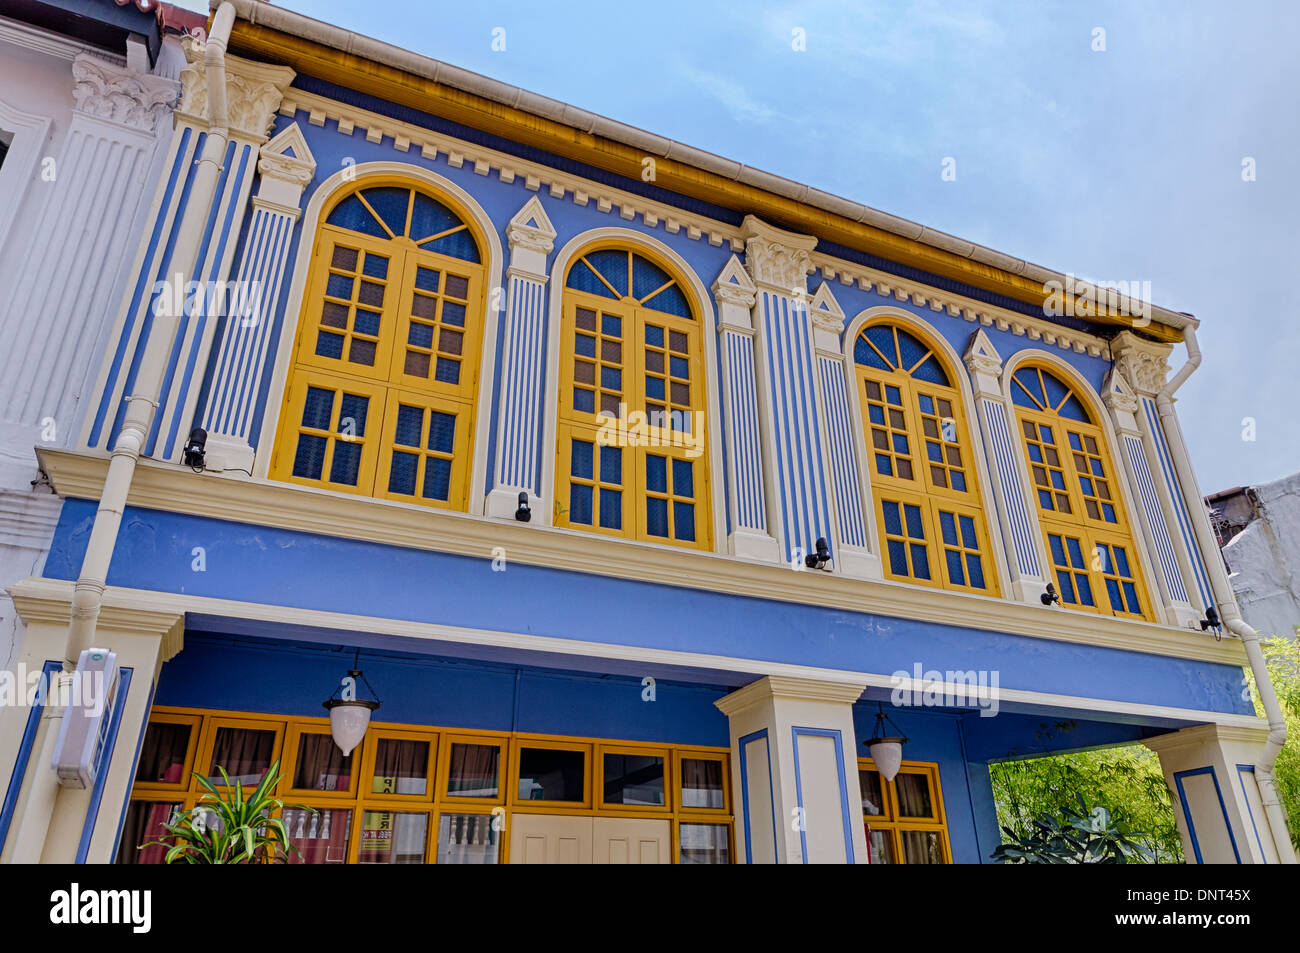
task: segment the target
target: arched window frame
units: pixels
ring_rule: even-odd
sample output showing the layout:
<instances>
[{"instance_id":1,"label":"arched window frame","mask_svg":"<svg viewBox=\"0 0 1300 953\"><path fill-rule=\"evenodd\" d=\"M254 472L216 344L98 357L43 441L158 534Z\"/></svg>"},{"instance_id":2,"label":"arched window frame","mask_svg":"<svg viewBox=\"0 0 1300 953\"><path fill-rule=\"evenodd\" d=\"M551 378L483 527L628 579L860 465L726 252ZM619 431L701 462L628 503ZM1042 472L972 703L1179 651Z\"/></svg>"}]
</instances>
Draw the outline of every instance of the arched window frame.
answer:
<instances>
[{"instance_id":1,"label":"arched window frame","mask_svg":"<svg viewBox=\"0 0 1300 953\"><path fill-rule=\"evenodd\" d=\"M847 324L843 339L844 359L850 385L850 405L855 416L854 438L857 451L858 467L864 495L863 505L868 517L870 542L879 556L883 577L888 580L999 599L1007 590L1008 571L998 524L998 512L992 494L992 477L986 456L974 396L960 356L937 330L908 312L886 306L863 310ZM856 341L868 326L893 324L929 346L950 379L962 417L961 443L976 485L973 494L966 494L965 504L980 511L982 519L978 524L986 589L946 584L946 569L940 568L943 577L930 582L896 575L890 571L889 554L883 540L880 501L873 451L867 440L867 413L855 351ZM926 541L932 544L931 567L942 561L939 529L936 525ZM925 493L904 489L904 494L923 498L932 512L936 509ZM933 501L954 500L954 494L936 493ZM886 481L885 486L898 486L892 481ZM934 521L932 517L926 521L927 528Z\"/></svg>"},{"instance_id":2,"label":"arched window frame","mask_svg":"<svg viewBox=\"0 0 1300 953\"><path fill-rule=\"evenodd\" d=\"M1049 534L1073 531L1080 541L1094 606L1066 602L1064 593L1060 605L1065 608L1138 621L1160 622L1159 587L1153 587L1150 568L1153 564L1137 519L1136 498L1131 489L1131 479L1110 418L1098 394L1079 371L1053 353L1030 348L1013 355L1003 366L1001 385L1015 435L1013 446L1025 483L1026 501L1039 529L1038 541L1046 581L1054 583L1059 593L1062 587L1057 574L1061 567L1054 556ZM1024 408L1014 401L1015 374L1028 367L1037 367L1058 377L1078 400L1093 422L1081 428L1095 432L1105 470L1115 488L1118 521L1113 529L1087 517L1085 508L1075 506L1084 500L1076 479L1068 488L1073 512L1069 517L1046 516L1040 502L1023 431ZM1109 595L1101 595L1106 588L1104 572L1091 568L1098 563L1095 548L1098 542L1113 546L1116 542L1126 544L1142 612L1138 614L1109 612ZM1063 460L1068 474L1078 476L1072 460ZM1056 420L1077 423L1059 415L1053 415ZM1072 559L1067 548L1065 556L1067 563ZM1063 432L1057 439L1069 440Z\"/></svg>"},{"instance_id":3,"label":"arched window frame","mask_svg":"<svg viewBox=\"0 0 1300 953\"><path fill-rule=\"evenodd\" d=\"M726 542L726 513L721 434L724 424L720 408L716 317L711 296L696 271L675 250L652 236L628 228L610 227L587 230L568 240L555 255L550 268L547 321L546 374L540 493L545 506L540 523L554 526L558 483L557 464L562 346L566 279L570 266L586 253L602 247L623 247L649 258L677 278L700 322L700 335L704 351L704 388L706 420L706 445L703 459L708 472L709 544L692 547L702 551L716 551ZM644 539L633 533L612 537L653 543L679 549L683 546L657 538ZM574 528L578 532L588 532L587 528Z\"/></svg>"},{"instance_id":4,"label":"arched window frame","mask_svg":"<svg viewBox=\"0 0 1300 953\"><path fill-rule=\"evenodd\" d=\"M485 298L473 433L469 437L472 456L468 460L466 513L479 514L484 510L486 472L491 426L490 401L496 387L496 361L499 312L490 306L493 289L501 287L505 259L497 226L474 198L459 185L429 169L403 162L373 161L342 169L324 181L312 194L302 216L290 287L285 303L280 330L274 344L274 366L260 429L253 476L267 480L284 403L285 391L293 365L295 344L320 225L346 192L391 181L432 193L438 200L459 214L474 234L481 254ZM429 507L414 503L408 504L424 510Z\"/></svg>"}]
</instances>

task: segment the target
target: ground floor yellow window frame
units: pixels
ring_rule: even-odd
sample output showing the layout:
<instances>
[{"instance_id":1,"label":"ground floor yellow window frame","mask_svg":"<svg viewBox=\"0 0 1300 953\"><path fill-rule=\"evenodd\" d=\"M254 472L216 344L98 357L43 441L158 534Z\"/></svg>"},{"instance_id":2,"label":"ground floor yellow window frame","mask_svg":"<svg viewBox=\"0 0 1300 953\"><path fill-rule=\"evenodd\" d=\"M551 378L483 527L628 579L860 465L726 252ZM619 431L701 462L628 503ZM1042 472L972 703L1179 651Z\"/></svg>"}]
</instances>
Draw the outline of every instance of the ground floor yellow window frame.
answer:
<instances>
[{"instance_id":1,"label":"ground floor yellow window frame","mask_svg":"<svg viewBox=\"0 0 1300 953\"><path fill-rule=\"evenodd\" d=\"M952 863L938 765L934 763L904 761L894 779L887 782L882 779L871 758L859 758L858 767L870 863Z\"/></svg>"}]
</instances>

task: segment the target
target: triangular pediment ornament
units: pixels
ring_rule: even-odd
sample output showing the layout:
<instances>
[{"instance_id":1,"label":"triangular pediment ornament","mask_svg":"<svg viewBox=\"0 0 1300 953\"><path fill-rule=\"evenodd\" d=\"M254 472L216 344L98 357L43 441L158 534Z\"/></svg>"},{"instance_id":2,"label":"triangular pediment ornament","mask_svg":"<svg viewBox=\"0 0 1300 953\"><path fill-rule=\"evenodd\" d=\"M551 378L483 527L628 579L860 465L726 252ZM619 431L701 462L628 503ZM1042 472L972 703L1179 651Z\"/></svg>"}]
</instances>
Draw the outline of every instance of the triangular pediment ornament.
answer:
<instances>
[{"instance_id":1,"label":"triangular pediment ornament","mask_svg":"<svg viewBox=\"0 0 1300 953\"><path fill-rule=\"evenodd\" d=\"M315 165L315 158L298 123L294 122L290 124L261 147L261 155L278 155Z\"/></svg>"},{"instance_id":2,"label":"triangular pediment ornament","mask_svg":"<svg viewBox=\"0 0 1300 953\"><path fill-rule=\"evenodd\" d=\"M294 121L261 146L259 153L258 171L262 176L292 182L303 188L308 184L316 171L316 161L299 125Z\"/></svg>"},{"instance_id":3,"label":"triangular pediment ornament","mask_svg":"<svg viewBox=\"0 0 1300 953\"><path fill-rule=\"evenodd\" d=\"M1003 363L1001 356L994 346L983 328L979 328L973 333L963 358L964 363L972 373L983 373L996 377L1001 374Z\"/></svg>"},{"instance_id":4,"label":"triangular pediment ornament","mask_svg":"<svg viewBox=\"0 0 1300 953\"><path fill-rule=\"evenodd\" d=\"M552 250L557 232L538 196L533 194L529 199L511 219L507 227L507 235L511 249L522 247L546 253Z\"/></svg>"},{"instance_id":5,"label":"triangular pediment ornament","mask_svg":"<svg viewBox=\"0 0 1300 953\"><path fill-rule=\"evenodd\" d=\"M834 296L828 282L823 281L814 294L809 306L809 311L815 327L832 332L838 336L843 330L845 316L843 310Z\"/></svg>"},{"instance_id":6,"label":"triangular pediment ornament","mask_svg":"<svg viewBox=\"0 0 1300 953\"><path fill-rule=\"evenodd\" d=\"M736 304L746 308L752 307L755 299L756 289L754 284L737 255L733 254L719 274L712 287L716 299L720 302Z\"/></svg>"},{"instance_id":7,"label":"triangular pediment ornament","mask_svg":"<svg viewBox=\"0 0 1300 953\"><path fill-rule=\"evenodd\" d=\"M1138 409L1138 397L1134 389L1118 366L1112 366L1104 379L1102 389L1102 399L1108 408L1133 413Z\"/></svg>"}]
</instances>

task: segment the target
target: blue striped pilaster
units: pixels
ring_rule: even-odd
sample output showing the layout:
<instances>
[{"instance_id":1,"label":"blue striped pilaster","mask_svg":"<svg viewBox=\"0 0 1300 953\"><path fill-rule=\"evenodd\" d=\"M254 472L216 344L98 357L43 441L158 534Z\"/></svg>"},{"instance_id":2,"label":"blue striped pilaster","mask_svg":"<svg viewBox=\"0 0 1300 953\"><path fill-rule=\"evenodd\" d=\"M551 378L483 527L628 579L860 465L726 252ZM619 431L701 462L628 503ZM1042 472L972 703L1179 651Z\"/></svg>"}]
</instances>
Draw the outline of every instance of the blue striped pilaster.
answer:
<instances>
[{"instance_id":1,"label":"blue striped pilaster","mask_svg":"<svg viewBox=\"0 0 1300 953\"><path fill-rule=\"evenodd\" d=\"M540 457L542 392L544 377L544 349L546 325L546 278L513 272L509 274L506 304L505 351L503 361L496 486L507 491L525 490L531 495L538 494Z\"/></svg>"},{"instance_id":2,"label":"blue striped pilaster","mask_svg":"<svg viewBox=\"0 0 1300 953\"><path fill-rule=\"evenodd\" d=\"M1195 538L1192 521L1193 515L1189 513L1181 486L1173 465L1168 441L1159 417L1157 406L1152 398L1144 396L1140 400L1142 412L1139 418L1154 444L1161 474L1168 488L1177 523L1178 532L1189 558L1193 571L1195 586L1203 607L1214 604L1205 563Z\"/></svg>"},{"instance_id":3,"label":"blue striped pilaster","mask_svg":"<svg viewBox=\"0 0 1300 953\"><path fill-rule=\"evenodd\" d=\"M992 449L999 492L999 499L1005 511L1005 527L1014 555L1014 565L1020 577L1029 577L1039 581L1043 578L1036 541L1036 526L1026 505L1023 475L1016 456L1005 406L1001 400L985 398L980 400Z\"/></svg>"},{"instance_id":4,"label":"blue striped pilaster","mask_svg":"<svg viewBox=\"0 0 1300 953\"><path fill-rule=\"evenodd\" d=\"M763 481L763 463L756 390L753 342L750 335L730 329L723 329L720 336L724 379L724 411L728 456L733 468L733 482L731 493L734 508L731 530L768 534L766 493Z\"/></svg>"},{"instance_id":5,"label":"blue striped pilaster","mask_svg":"<svg viewBox=\"0 0 1300 953\"><path fill-rule=\"evenodd\" d=\"M855 449L854 430L849 407L844 364L841 358L819 354L819 363L830 457L830 465L835 496L839 546L848 546L867 550L867 533L862 501L863 497Z\"/></svg>"},{"instance_id":6,"label":"blue striped pilaster","mask_svg":"<svg viewBox=\"0 0 1300 953\"><path fill-rule=\"evenodd\" d=\"M1136 436L1126 434L1123 439L1130 467L1135 477L1143 509L1155 543L1156 552L1166 586L1171 598L1177 602L1188 603L1188 596L1173 548L1163 512L1160 507L1155 487L1141 439Z\"/></svg>"}]
</instances>

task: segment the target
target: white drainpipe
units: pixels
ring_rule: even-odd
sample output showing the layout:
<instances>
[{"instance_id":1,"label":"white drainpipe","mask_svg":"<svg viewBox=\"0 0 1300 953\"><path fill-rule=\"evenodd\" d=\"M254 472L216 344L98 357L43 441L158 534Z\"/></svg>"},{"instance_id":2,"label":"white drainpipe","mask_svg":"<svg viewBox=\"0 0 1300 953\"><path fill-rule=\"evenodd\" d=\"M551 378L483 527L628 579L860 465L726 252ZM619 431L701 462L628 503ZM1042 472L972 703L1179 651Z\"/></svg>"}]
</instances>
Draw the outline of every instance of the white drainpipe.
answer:
<instances>
[{"instance_id":1,"label":"white drainpipe","mask_svg":"<svg viewBox=\"0 0 1300 953\"><path fill-rule=\"evenodd\" d=\"M1187 362L1157 395L1156 402L1185 505L1192 515L1191 523L1208 572L1217 609L1227 629L1241 639L1256 683L1256 688L1270 728L1266 744L1255 766L1255 774L1272 836L1282 863L1297 863L1274 778L1273 768L1287 737L1286 722L1266 667L1258 633L1242 619L1215 537L1203 515L1204 504L1190 463L1189 455L1173 407L1172 395L1200 364L1201 356L1193 327L1189 324L1182 330L1189 357Z\"/></svg>"},{"instance_id":2,"label":"white drainpipe","mask_svg":"<svg viewBox=\"0 0 1300 953\"><path fill-rule=\"evenodd\" d=\"M74 665L81 651L93 645L108 572L136 465L146 442L160 396L166 365L179 325L180 313L172 311L172 303L185 301L184 286L193 274L205 224L213 199L228 139L225 54L236 11L231 2L223 2L215 13L204 50L209 128L195 171L189 199L180 224L171 260L174 266L170 281L180 280L182 287L160 297L167 305L155 310L153 323L120 432L111 451L111 461L72 602L67 658Z\"/></svg>"}]
</instances>

